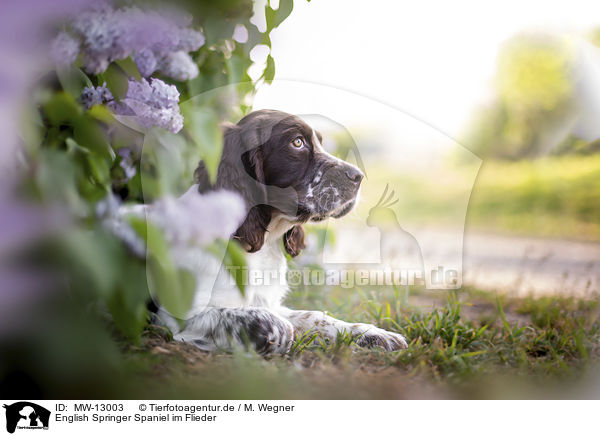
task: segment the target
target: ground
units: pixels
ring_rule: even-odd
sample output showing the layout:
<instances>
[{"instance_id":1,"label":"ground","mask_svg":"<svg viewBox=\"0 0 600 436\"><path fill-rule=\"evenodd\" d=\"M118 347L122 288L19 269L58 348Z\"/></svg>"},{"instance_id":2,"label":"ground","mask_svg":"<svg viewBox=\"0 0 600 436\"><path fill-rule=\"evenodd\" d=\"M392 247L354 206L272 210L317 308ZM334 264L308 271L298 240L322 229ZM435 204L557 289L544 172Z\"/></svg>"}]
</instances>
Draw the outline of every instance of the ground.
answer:
<instances>
[{"instance_id":1,"label":"ground","mask_svg":"<svg viewBox=\"0 0 600 436\"><path fill-rule=\"evenodd\" d=\"M350 399L461 398L575 398L600 396L600 375L598 364L600 353L600 308L597 297L588 300L554 297L528 297L516 299L474 289L451 292L412 289L406 296L406 290L382 289L364 290L348 295L348 289L311 287L294 291L288 300L290 306L300 308L321 308L345 320L367 322L404 334L409 342L409 350L388 352L378 349L367 350L356 347L350 337L343 338L336 344L328 344L311 334L299 338L289 355L264 358L246 350L239 350L233 353L205 353L190 345L172 341L168 332L159 327L149 326L138 346L123 344L130 368L128 396L151 398L270 399L346 398Z\"/></svg>"}]
</instances>

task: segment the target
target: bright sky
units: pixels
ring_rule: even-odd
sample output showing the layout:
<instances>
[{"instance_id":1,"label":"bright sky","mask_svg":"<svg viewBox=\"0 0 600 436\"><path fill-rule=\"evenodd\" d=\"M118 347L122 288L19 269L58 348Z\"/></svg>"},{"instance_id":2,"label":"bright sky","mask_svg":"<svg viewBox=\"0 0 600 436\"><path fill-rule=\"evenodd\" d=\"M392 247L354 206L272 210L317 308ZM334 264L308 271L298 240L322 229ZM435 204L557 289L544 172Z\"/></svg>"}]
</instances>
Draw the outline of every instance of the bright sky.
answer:
<instances>
[{"instance_id":1,"label":"bright sky","mask_svg":"<svg viewBox=\"0 0 600 436\"><path fill-rule=\"evenodd\" d=\"M478 104L490 97L490 85L493 77L497 52L503 41L520 31L539 30L561 33L581 33L600 25L600 3L589 0L519 0L485 1L455 0L384 1L360 0L295 0L292 15L272 33L273 55L276 61L276 80L287 79L312 82L344 89L398 108L451 136L455 137ZM258 107L289 108L289 93L262 89L257 98ZM343 109L336 108L340 123L362 120L361 108L353 104ZM322 93L317 88L305 89L294 97L309 100L322 100ZM320 109L327 115L328 102L321 102Z\"/></svg>"}]
</instances>

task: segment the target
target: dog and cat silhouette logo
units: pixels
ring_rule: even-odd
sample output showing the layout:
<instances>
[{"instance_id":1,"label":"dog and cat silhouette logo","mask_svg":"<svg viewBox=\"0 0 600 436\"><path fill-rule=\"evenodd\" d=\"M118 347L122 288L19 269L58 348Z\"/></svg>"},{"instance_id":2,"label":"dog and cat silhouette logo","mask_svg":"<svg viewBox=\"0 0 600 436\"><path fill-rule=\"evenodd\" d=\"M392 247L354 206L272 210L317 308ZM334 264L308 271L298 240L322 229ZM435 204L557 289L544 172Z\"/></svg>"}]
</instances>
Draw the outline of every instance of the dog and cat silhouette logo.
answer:
<instances>
[{"instance_id":1,"label":"dog and cat silhouette logo","mask_svg":"<svg viewBox=\"0 0 600 436\"><path fill-rule=\"evenodd\" d=\"M48 429L51 412L43 407L31 402L22 401L7 405L2 405L6 410L6 430L10 433L14 433L16 429Z\"/></svg>"}]
</instances>

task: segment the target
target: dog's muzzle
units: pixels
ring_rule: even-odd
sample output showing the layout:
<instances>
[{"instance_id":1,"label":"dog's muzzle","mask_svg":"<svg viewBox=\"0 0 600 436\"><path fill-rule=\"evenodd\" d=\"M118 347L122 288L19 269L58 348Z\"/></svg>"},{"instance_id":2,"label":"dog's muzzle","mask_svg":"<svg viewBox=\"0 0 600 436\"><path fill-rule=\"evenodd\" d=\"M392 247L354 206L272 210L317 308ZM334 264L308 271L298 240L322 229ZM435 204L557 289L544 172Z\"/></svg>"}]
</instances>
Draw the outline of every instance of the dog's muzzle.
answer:
<instances>
[{"instance_id":1,"label":"dog's muzzle","mask_svg":"<svg viewBox=\"0 0 600 436\"><path fill-rule=\"evenodd\" d=\"M337 218L342 217L352 210L355 204L360 189L360 185L364 176L361 170L355 166L345 162L339 161L334 165L323 171L321 176L317 173L316 185L309 187L309 192L313 197L314 212L311 221L320 221L330 216Z\"/></svg>"}]
</instances>

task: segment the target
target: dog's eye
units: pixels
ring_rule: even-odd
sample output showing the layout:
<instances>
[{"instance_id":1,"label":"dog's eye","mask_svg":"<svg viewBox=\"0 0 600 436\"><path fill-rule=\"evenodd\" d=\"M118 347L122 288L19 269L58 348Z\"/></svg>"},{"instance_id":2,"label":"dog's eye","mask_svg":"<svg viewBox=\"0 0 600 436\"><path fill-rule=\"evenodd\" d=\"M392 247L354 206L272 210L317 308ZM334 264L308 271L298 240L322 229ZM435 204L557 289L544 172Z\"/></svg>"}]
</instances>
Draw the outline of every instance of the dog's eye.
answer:
<instances>
[{"instance_id":1,"label":"dog's eye","mask_svg":"<svg viewBox=\"0 0 600 436\"><path fill-rule=\"evenodd\" d=\"M304 145L304 141L301 137L297 137L299 138L294 139L291 144L295 147L298 148L302 147Z\"/></svg>"}]
</instances>

